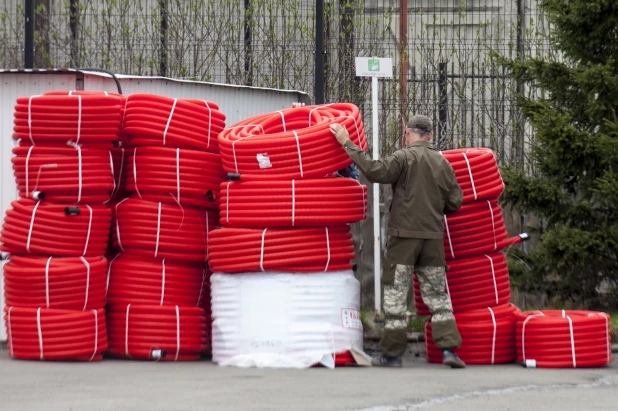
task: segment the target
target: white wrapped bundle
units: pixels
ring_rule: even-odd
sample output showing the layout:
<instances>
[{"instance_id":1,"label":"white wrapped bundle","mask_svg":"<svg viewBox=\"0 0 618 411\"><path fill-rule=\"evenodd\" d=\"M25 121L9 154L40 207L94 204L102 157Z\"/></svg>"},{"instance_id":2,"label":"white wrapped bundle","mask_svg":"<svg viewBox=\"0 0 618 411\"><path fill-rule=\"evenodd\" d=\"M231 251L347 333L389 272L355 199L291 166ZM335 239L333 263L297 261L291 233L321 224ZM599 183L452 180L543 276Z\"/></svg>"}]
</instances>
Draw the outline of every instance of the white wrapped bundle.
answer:
<instances>
[{"instance_id":1,"label":"white wrapped bundle","mask_svg":"<svg viewBox=\"0 0 618 411\"><path fill-rule=\"evenodd\" d=\"M350 270L321 273L279 273L273 272L241 274L213 274L211 280L212 289L213 345L213 361L223 366L258 367L306 368L319 363L329 368L334 367L337 353L345 353L353 347L362 350L363 335L359 309L360 299L360 285Z\"/></svg>"}]
</instances>

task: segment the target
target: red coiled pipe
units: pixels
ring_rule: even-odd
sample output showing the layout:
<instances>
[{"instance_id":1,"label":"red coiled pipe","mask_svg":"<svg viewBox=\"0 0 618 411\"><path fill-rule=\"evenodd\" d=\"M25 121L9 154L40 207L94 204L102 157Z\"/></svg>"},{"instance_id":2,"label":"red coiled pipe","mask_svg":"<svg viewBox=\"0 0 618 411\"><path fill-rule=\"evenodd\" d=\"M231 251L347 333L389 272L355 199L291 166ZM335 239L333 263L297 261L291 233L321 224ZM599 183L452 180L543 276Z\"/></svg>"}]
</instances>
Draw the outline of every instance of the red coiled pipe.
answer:
<instances>
[{"instance_id":1,"label":"red coiled pipe","mask_svg":"<svg viewBox=\"0 0 618 411\"><path fill-rule=\"evenodd\" d=\"M248 228L232 228L226 227L213 231L210 236L209 251L209 262L213 271L232 273L236 272L269 271L310 272L346 270L351 268L350 262L355 256L355 251L351 233L347 225L330 227L284 229L260 228L256 229Z\"/></svg>"},{"instance_id":2,"label":"red coiled pipe","mask_svg":"<svg viewBox=\"0 0 618 411\"><path fill-rule=\"evenodd\" d=\"M4 265L4 288L6 304L10 306L37 308L41 307L59 309L86 310L103 308L106 302L107 260L103 257L58 258L33 256L11 256L10 261Z\"/></svg>"},{"instance_id":3,"label":"red coiled pipe","mask_svg":"<svg viewBox=\"0 0 618 411\"><path fill-rule=\"evenodd\" d=\"M345 126L350 134L350 139L365 151L367 145L363 124L358 108L354 104L338 103L289 109L257 116L242 121L224 130L218 137L224 170L228 172L240 173L242 180L296 179L301 178L320 178L351 165L351 160L330 132L330 124L336 122Z\"/></svg>"},{"instance_id":4,"label":"red coiled pipe","mask_svg":"<svg viewBox=\"0 0 618 411\"><path fill-rule=\"evenodd\" d=\"M127 183L127 189L141 198L152 201L177 202L185 206L195 206L218 209L220 185L227 178L221 166L220 155L203 151L161 147L137 147L132 150L128 159L128 165L129 175Z\"/></svg>"},{"instance_id":5,"label":"red coiled pipe","mask_svg":"<svg viewBox=\"0 0 618 411\"><path fill-rule=\"evenodd\" d=\"M148 305L130 305L109 305L108 313L109 354L118 357L131 359L146 360L153 359L167 361L179 361L198 360L207 347L206 336L206 328L204 312L201 308L193 307Z\"/></svg>"},{"instance_id":6,"label":"red coiled pipe","mask_svg":"<svg viewBox=\"0 0 618 411\"><path fill-rule=\"evenodd\" d=\"M587 311L557 310L543 310L518 313L516 320L516 341L518 361L527 366L532 366L540 368L575 368L598 367L604 366L612 361L610 337L610 317L606 313Z\"/></svg>"},{"instance_id":7,"label":"red coiled pipe","mask_svg":"<svg viewBox=\"0 0 618 411\"><path fill-rule=\"evenodd\" d=\"M501 250L505 247L520 243L524 237L520 236L509 238L504 221L501 208L496 200L488 200L465 204L456 212L445 216L445 235L444 242L446 259L459 259Z\"/></svg>"},{"instance_id":8,"label":"red coiled pipe","mask_svg":"<svg viewBox=\"0 0 618 411\"><path fill-rule=\"evenodd\" d=\"M483 308L490 306L505 304L510 301L511 294L509 276L506 257L503 253L492 253L459 260L450 260L446 263L449 269L446 273L447 284L446 290L452 301L453 312L458 313L465 311ZM414 287L417 315L426 316L432 315L424 303L420 293L418 281L415 276L414 281Z\"/></svg>"},{"instance_id":9,"label":"red coiled pipe","mask_svg":"<svg viewBox=\"0 0 618 411\"><path fill-rule=\"evenodd\" d=\"M462 338L462 345L453 351L468 365L485 364L512 363L516 358L515 339L515 316L520 310L511 303L497 306L473 310L455 314L458 329ZM426 322L425 327L425 345L428 363L442 363L442 351L433 343L431 322Z\"/></svg>"},{"instance_id":10,"label":"red coiled pipe","mask_svg":"<svg viewBox=\"0 0 618 411\"><path fill-rule=\"evenodd\" d=\"M205 261L208 254L208 232L218 227L217 212L210 210L203 210L158 202L154 202L132 198L119 202L114 208L116 224L112 230L114 246L125 252L130 252L138 255L155 258L167 258L192 261Z\"/></svg>"},{"instance_id":11,"label":"red coiled pipe","mask_svg":"<svg viewBox=\"0 0 618 411\"><path fill-rule=\"evenodd\" d=\"M219 107L214 103L203 100L175 99L162 96L146 94L134 94L127 97L126 108L123 124L123 134L132 146L166 146L204 150L212 152L218 152L217 135L225 128L225 115L219 111Z\"/></svg>"},{"instance_id":12,"label":"red coiled pipe","mask_svg":"<svg viewBox=\"0 0 618 411\"><path fill-rule=\"evenodd\" d=\"M12 150L15 155L12 159L14 173L20 197L27 198L35 197L53 202L68 203L103 203L108 200L115 187L115 182L113 176L113 159L109 151L94 149L85 149L78 146L70 147L32 146L28 147L16 147Z\"/></svg>"},{"instance_id":13,"label":"red coiled pipe","mask_svg":"<svg viewBox=\"0 0 618 411\"><path fill-rule=\"evenodd\" d=\"M102 359L102 353L108 348L105 313L104 309L81 311L73 310L38 308L29 308L6 306L4 309L9 355L14 358L29 360L97 361Z\"/></svg>"},{"instance_id":14,"label":"red coiled pipe","mask_svg":"<svg viewBox=\"0 0 618 411\"><path fill-rule=\"evenodd\" d=\"M467 203L480 200L489 200L498 198L504 190L504 185L494 153L491 149L485 148L467 148L440 152L449 161L455 172L457 181L464 194L463 203Z\"/></svg>"},{"instance_id":15,"label":"red coiled pipe","mask_svg":"<svg viewBox=\"0 0 618 411\"><path fill-rule=\"evenodd\" d=\"M28 199L20 199L11 203L12 209L7 210L0 238L1 243L0 250L13 254L43 254L57 256L77 257L82 256L99 256L104 254L107 247L111 216L111 210L103 205L88 205L74 204L68 205L39 202Z\"/></svg>"},{"instance_id":16,"label":"red coiled pipe","mask_svg":"<svg viewBox=\"0 0 618 411\"><path fill-rule=\"evenodd\" d=\"M345 224L363 220L367 213L367 188L355 180L347 178L329 178L323 179L280 181L232 181L221 184L220 216L222 225L242 227L283 227L306 226L328 226Z\"/></svg>"},{"instance_id":17,"label":"red coiled pipe","mask_svg":"<svg viewBox=\"0 0 618 411\"><path fill-rule=\"evenodd\" d=\"M113 168L114 188L111 194L111 202L115 203L120 200L130 197L130 193L127 189L127 179L129 171L126 165L129 154L131 153L131 149L127 148L123 147L116 147L109 150L112 156L113 162Z\"/></svg>"},{"instance_id":18,"label":"red coiled pipe","mask_svg":"<svg viewBox=\"0 0 618 411\"><path fill-rule=\"evenodd\" d=\"M203 293L204 284L209 280L209 274L205 267L198 263L183 262L178 260L156 259L144 257L123 253L110 262L108 303L114 305L140 304L151 305L174 305L193 307L201 307L207 297Z\"/></svg>"},{"instance_id":19,"label":"red coiled pipe","mask_svg":"<svg viewBox=\"0 0 618 411\"><path fill-rule=\"evenodd\" d=\"M110 147L114 141L118 140L124 104L124 99L118 96L98 94L83 94L61 95L46 94L41 96L35 96L18 98L14 114L14 131L13 138L29 145L54 144L65 145L68 140L78 144L96 144Z\"/></svg>"}]
</instances>

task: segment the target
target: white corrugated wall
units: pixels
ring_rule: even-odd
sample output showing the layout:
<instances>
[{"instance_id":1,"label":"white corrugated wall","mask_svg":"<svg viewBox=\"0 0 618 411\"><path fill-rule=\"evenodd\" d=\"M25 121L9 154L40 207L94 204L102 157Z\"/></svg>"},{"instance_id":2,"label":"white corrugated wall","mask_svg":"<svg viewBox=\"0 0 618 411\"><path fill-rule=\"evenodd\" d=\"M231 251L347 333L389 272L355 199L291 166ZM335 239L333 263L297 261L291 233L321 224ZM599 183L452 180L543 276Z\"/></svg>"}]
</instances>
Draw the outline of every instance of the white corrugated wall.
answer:
<instances>
[{"instance_id":1,"label":"white corrugated wall","mask_svg":"<svg viewBox=\"0 0 618 411\"><path fill-rule=\"evenodd\" d=\"M307 94L301 92L234 86L201 82L182 81L153 77L119 76L124 96L135 93L149 93L181 98L188 98L206 100L217 103L227 118L226 124L230 125L240 120L263 113L287 108L295 101L309 102ZM11 151L14 145L12 137L13 119L13 112L16 99L20 97L41 94L54 90L75 90L78 73L50 71L45 73L29 72L0 72L0 210L2 218L10 204L17 196L11 164ZM97 74L84 74L83 89L116 92L116 85L111 77ZM6 341L4 319L0 323L0 341ZM4 308L4 291L0 295L0 307ZM0 284L3 284L2 262L0 268Z\"/></svg>"}]
</instances>

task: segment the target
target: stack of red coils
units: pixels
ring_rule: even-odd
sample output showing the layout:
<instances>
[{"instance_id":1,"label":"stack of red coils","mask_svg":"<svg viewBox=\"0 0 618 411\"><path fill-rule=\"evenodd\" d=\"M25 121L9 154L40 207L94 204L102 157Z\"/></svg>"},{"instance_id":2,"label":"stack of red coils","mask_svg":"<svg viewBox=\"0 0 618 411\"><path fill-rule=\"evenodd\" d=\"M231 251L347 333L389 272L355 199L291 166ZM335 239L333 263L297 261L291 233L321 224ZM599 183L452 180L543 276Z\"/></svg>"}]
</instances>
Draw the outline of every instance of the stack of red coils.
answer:
<instances>
[{"instance_id":1,"label":"stack of red coils","mask_svg":"<svg viewBox=\"0 0 618 411\"><path fill-rule=\"evenodd\" d=\"M12 162L20 199L12 203L12 208L7 211L0 238L2 251L10 253L12 258L4 267L6 305L5 314L10 356L23 359L92 361L100 360L107 347L107 333L104 309L107 283L107 260L103 257L108 243L111 210L105 206L115 190L113 155L109 151L118 140L125 98L116 94L92 92L66 92L62 91L17 99L14 118L14 137L20 144L14 148Z\"/></svg>"},{"instance_id":2,"label":"stack of red coils","mask_svg":"<svg viewBox=\"0 0 618 411\"><path fill-rule=\"evenodd\" d=\"M493 151L485 148L474 148L446 151L441 153L453 167L457 181L463 192L463 206L456 212L445 216L445 236L444 241L446 264L449 268L446 274L446 290L452 301L453 309L463 341L461 346L454 351L467 363L472 364L508 363L515 361L514 328L514 306L507 304L511 298L510 285L506 258L501 249L516 244L527 238L525 234L509 239L498 198L503 191L504 186ZM442 362L441 354L431 338L431 324L425 328L427 357L429 362ZM418 281L414 278L415 299L418 315L431 315L430 311L423 302Z\"/></svg>"},{"instance_id":3,"label":"stack of red coils","mask_svg":"<svg viewBox=\"0 0 618 411\"><path fill-rule=\"evenodd\" d=\"M457 325L463 342L456 352L468 365L510 363L515 359L515 330L514 326L515 316L519 313L519 309L510 303L500 305L461 312L455 314ZM425 327L425 338L427 358L430 363L442 363L442 351L433 343L431 322L426 322Z\"/></svg>"},{"instance_id":4,"label":"stack of red coils","mask_svg":"<svg viewBox=\"0 0 618 411\"><path fill-rule=\"evenodd\" d=\"M214 103L195 100L177 99L154 95L136 94L127 98L122 134L131 147L126 150L126 189L130 196L114 205L114 223L112 229L112 246L121 253L110 264L108 303L108 323L111 355L132 359L178 361L199 359L202 354L210 350L210 316L208 255L209 251L209 233L219 225L219 189L226 176L222 169L216 136L225 126L225 117Z\"/></svg>"},{"instance_id":5,"label":"stack of red coils","mask_svg":"<svg viewBox=\"0 0 618 411\"><path fill-rule=\"evenodd\" d=\"M549 368L577 368L600 367L610 363L612 359L610 328L610 318L608 314L599 312L562 310L546 310L542 311L521 312L517 315L516 324L517 357L519 362L528 367Z\"/></svg>"},{"instance_id":6,"label":"stack of red coils","mask_svg":"<svg viewBox=\"0 0 618 411\"><path fill-rule=\"evenodd\" d=\"M220 210L222 227L210 236L210 263L213 271L229 274L253 272L323 272L351 269L351 261L354 257L354 245L348 224L365 219L367 211L367 188L353 179L332 177L335 172L351 164L351 160L335 140L328 127L334 121L347 127L353 141L363 149L367 147L363 124L357 107L350 104L333 104L289 109L250 118L225 129L218 137L223 166L226 172L238 175L239 181L231 181L221 184ZM355 362L348 351L334 355L336 366Z\"/></svg>"}]
</instances>

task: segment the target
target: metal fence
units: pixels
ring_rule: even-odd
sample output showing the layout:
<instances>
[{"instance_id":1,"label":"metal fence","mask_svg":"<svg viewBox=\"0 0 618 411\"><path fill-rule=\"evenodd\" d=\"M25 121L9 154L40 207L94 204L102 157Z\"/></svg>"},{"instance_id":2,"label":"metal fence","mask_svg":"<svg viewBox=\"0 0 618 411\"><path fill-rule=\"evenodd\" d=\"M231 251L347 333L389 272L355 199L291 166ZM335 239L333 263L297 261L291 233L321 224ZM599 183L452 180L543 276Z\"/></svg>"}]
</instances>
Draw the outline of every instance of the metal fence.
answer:
<instances>
[{"instance_id":1,"label":"metal fence","mask_svg":"<svg viewBox=\"0 0 618 411\"><path fill-rule=\"evenodd\" d=\"M517 112L515 94L529 92L509 78L489 55L494 52L513 57L552 54L546 38L547 25L534 0L324 0L325 78L325 102L350 101L360 106L365 118L370 118L369 81L354 77L354 56L393 57L395 78L380 81L382 152L390 152L399 145L406 117L411 113L428 114L435 120L439 148L446 149L462 146L487 146L495 149L502 164L529 168L528 148L533 142L533 134ZM164 76L314 92L316 0L34 0L33 67L97 67L120 73ZM0 68L24 67L26 1L6 0L0 8Z\"/></svg>"}]
</instances>

